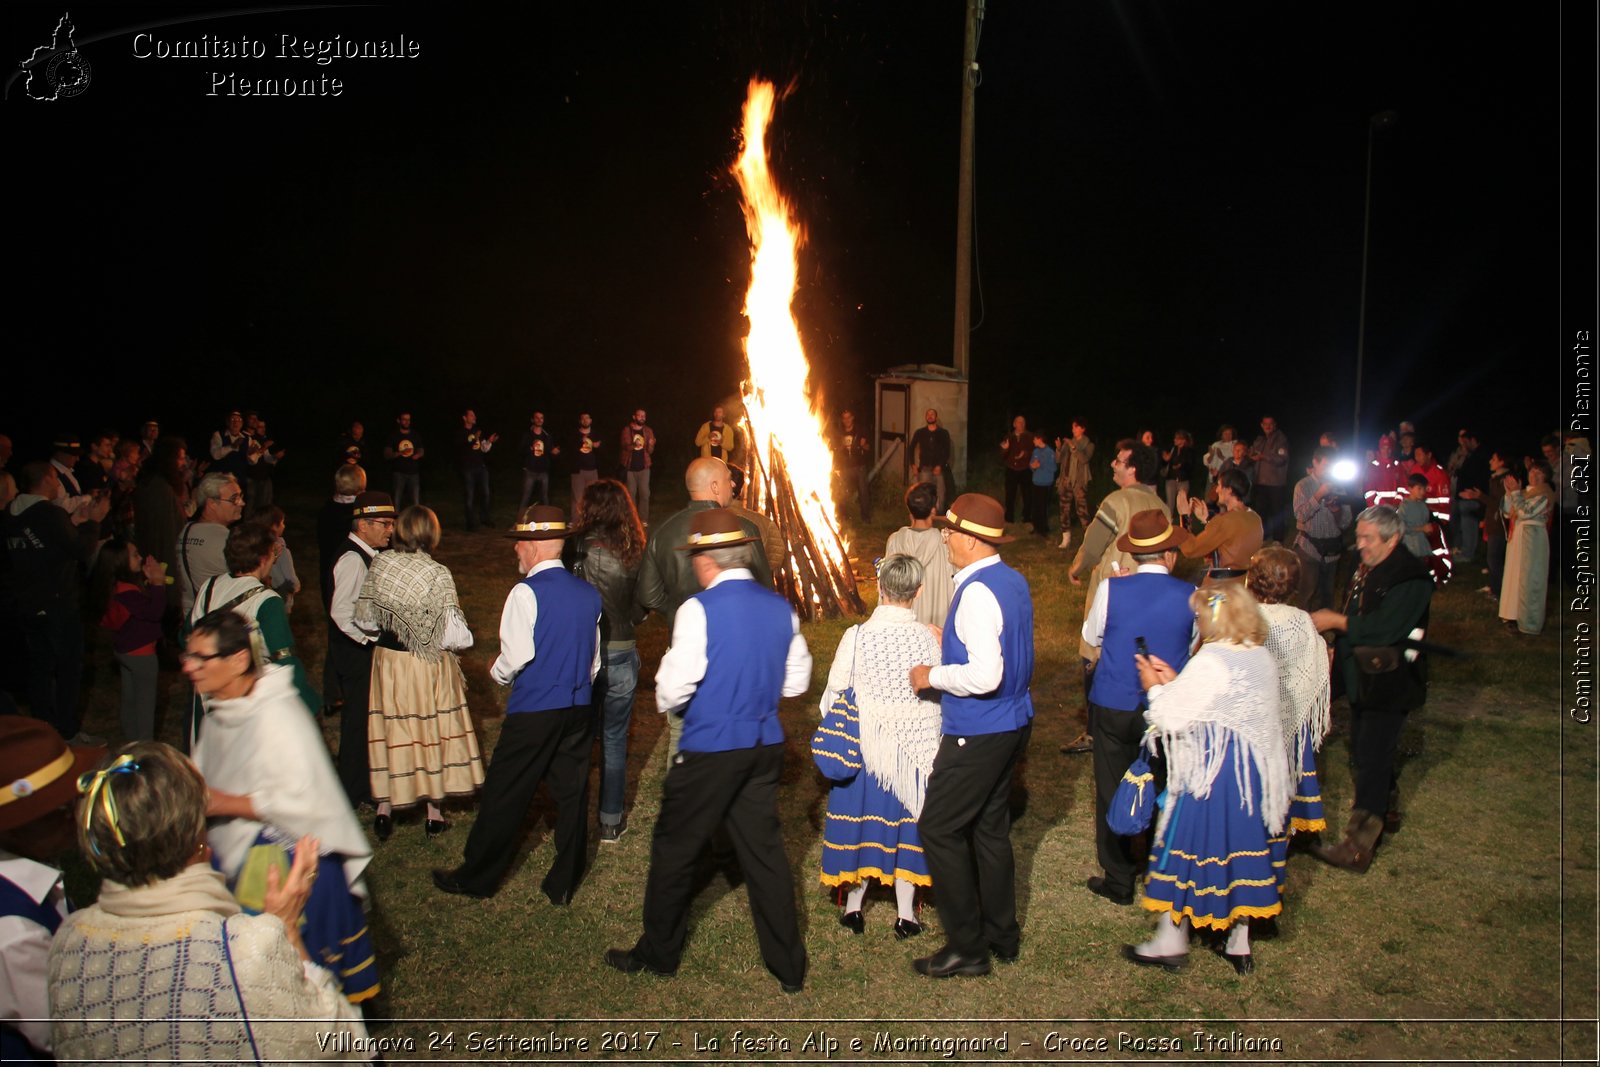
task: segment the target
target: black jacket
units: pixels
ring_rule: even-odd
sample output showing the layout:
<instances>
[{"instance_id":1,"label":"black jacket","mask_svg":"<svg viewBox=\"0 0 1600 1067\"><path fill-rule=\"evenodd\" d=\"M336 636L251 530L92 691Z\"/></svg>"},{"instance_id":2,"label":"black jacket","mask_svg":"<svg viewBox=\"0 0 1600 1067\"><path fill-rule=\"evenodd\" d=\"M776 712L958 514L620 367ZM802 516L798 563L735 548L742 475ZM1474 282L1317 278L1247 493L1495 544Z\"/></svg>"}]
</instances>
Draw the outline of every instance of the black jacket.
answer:
<instances>
[{"instance_id":1,"label":"black jacket","mask_svg":"<svg viewBox=\"0 0 1600 1067\"><path fill-rule=\"evenodd\" d=\"M603 611L601 624L602 640L609 645L635 641L634 626L648 614L634 602L640 567L637 562L630 569L611 548L586 532L568 543L573 556L570 566L572 573L584 579L601 594Z\"/></svg>"}]
</instances>

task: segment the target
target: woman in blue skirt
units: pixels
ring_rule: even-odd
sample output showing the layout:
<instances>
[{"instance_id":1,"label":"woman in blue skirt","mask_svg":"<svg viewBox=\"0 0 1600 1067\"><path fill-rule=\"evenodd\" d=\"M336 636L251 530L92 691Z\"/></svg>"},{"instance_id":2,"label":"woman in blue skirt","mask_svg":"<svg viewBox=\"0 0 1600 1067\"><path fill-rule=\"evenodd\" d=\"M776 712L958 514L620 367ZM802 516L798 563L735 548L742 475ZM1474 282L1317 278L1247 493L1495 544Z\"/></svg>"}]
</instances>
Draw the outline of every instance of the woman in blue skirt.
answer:
<instances>
[{"instance_id":1,"label":"woman in blue skirt","mask_svg":"<svg viewBox=\"0 0 1600 1067\"><path fill-rule=\"evenodd\" d=\"M1287 826L1271 838L1274 866L1281 894L1284 885L1289 839L1295 833L1320 833L1326 826L1315 757L1331 727L1328 645L1318 633L1308 613L1286 602L1298 589L1300 558L1289 549L1273 546L1256 552L1246 576L1246 586L1257 599L1268 625L1266 645L1278 668L1280 708L1289 763L1291 795Z\"/></svg>"},{"instance_id":2,"label":"woman in blue skirt","mask_svg":"<svg viewBox=\"0 0 1600 1067\"><path fill-rule=\"evenodd\" d=\"M923 699L910 687L909 672L912 665L940 663L940 645L931 627L917 621L912 604L922 584L923 568L916 558L899 553L883 560L879 568L880 603L868 621L845 632L836 653L822 698L824 745L814 745L814 754L835 784L828 795L821 864L821 882L830 887L845 888L840 924L858 935L864 931L863 903L867 888L875 881L895 888L898 916L893 930L899 939L921 934L914 906L915 887L932 884L915 822L921 811L925 786L940 739L940 703Z\"/></svg>"},{"instance_id":3,"label":"woman in blue skirt","mask_svg":"<svg viewBox=\"0 0 1600 1067\"><path fill-rule=\"evenodd\" d=\"M1124 945L1124 956L1135 964L1177 970L1187 961L1190 927L1229 931L1224 953L1240 975L1253 970L1248 921L1276 916L1282 910L1269 839L1282 831L1288 817L1291 781L1279 705L1277 667L1265 644L1269 628L1254 598L1244 588L1222 586L1197 590L1189 602L1197 617L1202 646L1180 674L1158 656L1136 656L1142 684L1148 693L1150 732L1164 751L1168 770L1167 791L1154 835L1143 904L1160 915L1154 937L1141 945Z\"/></svg>"}]
</instances>

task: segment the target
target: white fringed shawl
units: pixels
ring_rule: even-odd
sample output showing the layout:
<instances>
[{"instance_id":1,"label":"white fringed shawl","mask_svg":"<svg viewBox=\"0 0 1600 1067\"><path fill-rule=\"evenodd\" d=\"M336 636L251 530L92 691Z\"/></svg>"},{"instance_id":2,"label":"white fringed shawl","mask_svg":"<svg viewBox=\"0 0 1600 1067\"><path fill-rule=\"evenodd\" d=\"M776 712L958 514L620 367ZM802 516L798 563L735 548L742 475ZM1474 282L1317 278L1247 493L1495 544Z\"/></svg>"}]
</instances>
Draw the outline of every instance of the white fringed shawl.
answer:
<instances>
[{"instance_id":1,"label":"white fringed shawl","mask_svg":"<svg viewBox=\"0 0 1600 1067\"><path fill-rule=\"evenodd\" d=\"M1205 800L1222 768L1228 740L1236 741L1232 768L1245 811L1258 814L1270 834L1282 833L1293 790L1279 709L1277 669L1267 648L1215 641L1204 645L1172 683L1150 689L1147 716L1151 733L1160 740L1167 760L1169 797L1186 794ZM1260 810L1256 812L1251 774L1260 782ZM1158 839L1164 832L1169 804L1156 831Z\"/></svg>"},{"instance_id":2,"label":"white fringed shawl","mask_svg":"<svg viewBox=\"0 0 1600 1067\"><path fill-rule=\"evenodd\" d=\"M1331 700L1327 645L1317 632L1309 615L1301 609L1285 604L1260 604L1260 610L1270 626L1266 644L1278 668L1280 710L1292 781L1297 781L1300 773L1299 755L1307 741L1318 751L1331 727Z\"/></svg>"},{"instance_id":3,"label":"white fringed shawl","mask_svg":"<svg viewBox=\"0 0 1600 1067\"><path fill-rule=\"evenodd\" d=\"M911 609L882 604L865 623L849 629L841 639L821 701L824 714L842 689L854 685L857 701L861 751L866 772L905 806L914 818L920 816L928 778L941 736L941 715L939 702L920 699L909 682L909 669L917 664L940 665L940 647L928 626L918 621Z\"/></svg>"}]
</instances>

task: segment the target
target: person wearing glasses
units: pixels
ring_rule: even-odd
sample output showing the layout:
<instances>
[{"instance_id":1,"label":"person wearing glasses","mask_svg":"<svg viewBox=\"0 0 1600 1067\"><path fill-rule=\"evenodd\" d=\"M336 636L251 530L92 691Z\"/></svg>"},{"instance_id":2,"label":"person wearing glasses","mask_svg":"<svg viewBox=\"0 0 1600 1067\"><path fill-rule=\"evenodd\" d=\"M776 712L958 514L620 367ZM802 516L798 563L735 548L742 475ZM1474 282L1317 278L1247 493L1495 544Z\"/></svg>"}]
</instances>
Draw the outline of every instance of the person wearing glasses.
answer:
<instances>
[{"instance_id":1,"label":"person wearing glasses","mask_svg":"<svg viewBox=\"0 0 1600 1067\"><path fill-rule=\"evenodd\" d=\"M244 498L239 482L232 474L212 472L202 478L195 491L198 509L194 516L179 532L176 544L176 557L183 616L187 618L193 607L197 591L208 579L228 573L224 552L229 527L243 516Z\"/></svg>"},{"instance_id":2,"label":"person wearing glasses","mask_svg":"<svg viewBox=\"0 0 1600 1067\"><path fill-rule=\"evenodd\" d=\"M344 699L341 715L338 773L352 807L371 800L371 791L367 745L370 681L374 643L378 632L364 629L356 622L355 608L373 558L390 543L397 513L390 494L370 490L357 495L350 507L350 531L332 565L333 589L328 608L329 617L327 651L332 686Z\"/></svg>"}]
</instances>

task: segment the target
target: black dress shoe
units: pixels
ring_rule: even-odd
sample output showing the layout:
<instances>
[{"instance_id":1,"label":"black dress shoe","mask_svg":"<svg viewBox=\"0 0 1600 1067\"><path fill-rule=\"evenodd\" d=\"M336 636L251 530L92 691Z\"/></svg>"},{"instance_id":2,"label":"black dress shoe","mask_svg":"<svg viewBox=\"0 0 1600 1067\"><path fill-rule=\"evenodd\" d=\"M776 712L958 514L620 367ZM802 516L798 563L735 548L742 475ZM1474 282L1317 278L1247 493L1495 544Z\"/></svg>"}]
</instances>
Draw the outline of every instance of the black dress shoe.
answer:
<instances>
[{"instance_id":1,"label":"black dress shoe","mask_svg":"<svg viewBox=\"0 0 1600 1067\"><path fill-rule=\"evenodd\" d=\"M675 972L657 970L635 955L630 949L613 948L606 951L603 958L606 964L623 973L631 974L646 971L661 977L672 977Z\"/></svg>"},{"instance_id":2,"label":"black dress shoe","mask_svg":"<svg viewBox=\"0 0 1600 1067\"><path fill-rule=\"evenodd\" d=\"M428 818L425 822L425 835L431 838L439 836L450 828L450 824L442 819L436 820Z\"/></svg>"},{"instance_id":3,"label":"black dress shoe","mask_svg":"<svg viewBox=\"0 0 1600 1067\"><path fill-rule=\"evenodd\" d=\"M860 910L842 913L839 918L839 924L854 934L859 935L864 934L864 916Z\"/></svg>"},{"instance_id":4,"label":"black dress shoe","mask_svg":"<svg viewBox=\"0 0 1600 1067\"><path fill-rule=\"evenodd\" d=\"M1224 958L1231 964L1238 975L1242 976L1251 974L1254 968L1253 963L1253 954L1249 953L1239 954L1223 953Z\"/></svg>"},{"instance_id":5,"label":"black dress shoe","mask_svg":"<svg viewBox=\"0 0 1600 1067\"><path fill-rule=\"evenodd\" d=\"M803 991L803 983L792 983L780 982L780 988L783 993L792 995L797 994Z\"/></svg>"},{"instance_id":6,"label":"black dress shoe","mask_svg":"<svg viewBox=\"0 0 1600 1067\"><path fill-rule=\"evenodd\" d=\"M1175 972L1181 970L1187 961L1187 955L1169 956L1153 956L1141 954L1135 946L1125 944L1122 948L1122 956L1134 965L1150 967L1159 967L1170 972Z\"/></svg>"},{"instance_id":7,"label":"black dress shoe","mask_svg":"<svg viewBox=\"0 0 1600 1067\"><path fill-rule=\"evenodd\" d=\"M434 869L432 875L435 886L445 892L457 895L462 895L479 899L488 899L493 894L478 891L470 888L459 881L458 870Z\"/></svg>"},{"instance_id":8,"label":"black dress shoe","mask_svg":"<svg viewBox=\"0 0 1600 1067\"><path fill-rule=\"evenodd\" d=\"M956 975L969 976L982 976L990 973L991 967L988 955L964 956L952 949L946 948L931 956L913 960L913 967L916 972L933 978L944 978Z\"/></svg>"},{"instance_id":9,"label":"black dress shoe","mask_svg":"<svg viewBox=\"0 0 1600 1067\"><path fill-rule=\"evenodd\" d=\"M393 831L393 821L391 815L379 814L374 820L373 827L375 835L380 842L385 842L390 839Z\"/></svg>"},{"instance_id":10,"label":"black dress shoe","mask_svg":"<svg viewBox=\"0 0 1600 1067\"><path fill-rule=\"evenodd\" d=\"M922 925L914 920L898 919L893 927L896 938L902 940L918 936L922 933Z\"/></svg>"},{"instance_id":11,"label":"black dress shoe","mask_svg":"<svg viewBox=\"0 0 1600 1067\"><path fill-rule=\"evenodd\" d=\"M1014 947L1008 949L996 943L990 943L989 948L992 957L997 961L1004 964L1011 964L1016 962L1019 956L1019 950Z\"/></svg>"},{"instance_id":12,"label":"black dress shoe","mask_svg":"<svg viewBox=\"0 0 1600 1067\"><path fill-rule=\"evenodd\" d=\"M1086 886L1091 892L1104 898L1117 906L1131 906L1134 902L1134 896L1132 892L1122 893L1111 888L1102 876L1092 876L1086 880Z\"/></svg>"}]
</instances>

